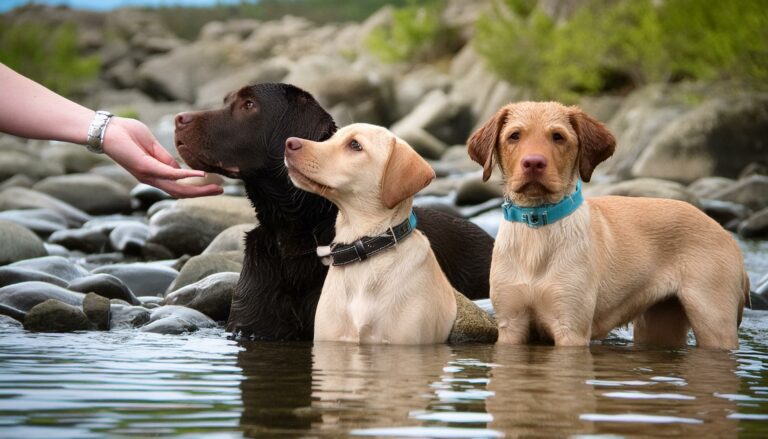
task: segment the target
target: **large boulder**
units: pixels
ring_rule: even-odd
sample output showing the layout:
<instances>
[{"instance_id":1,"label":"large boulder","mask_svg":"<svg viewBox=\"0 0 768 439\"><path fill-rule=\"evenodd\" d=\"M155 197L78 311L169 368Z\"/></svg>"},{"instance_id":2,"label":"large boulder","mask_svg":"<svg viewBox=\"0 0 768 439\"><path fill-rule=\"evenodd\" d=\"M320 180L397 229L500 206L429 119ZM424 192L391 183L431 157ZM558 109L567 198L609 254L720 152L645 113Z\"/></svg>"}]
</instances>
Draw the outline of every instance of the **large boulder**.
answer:
<instances>
[{"instance_id":1,"label":"large boulder","mask_svg":"<svg viewBox=\"0 0 768 439\"><path fill-rule=\"evenodd\" d=\"M653 139L632 168L632 174L637 177L649 177L666 179L689 183L699 178L715 175L736 178L745 166L751 162L768 160L768 146L763 138L768 129L768 94L741 94L732 98L714 99L709 101L670 123Z\"/></svg>"},{"instance_id":2,"label":"large boulder","mask_svg":"<svg viewBox=\"0 0 768 439\"><path fill-rule=\"evenodd\" d=\"M239 224L255 222L255 213L250 203L246 198L228 196L218 196L180 200L171 207L161 210L151 217L149 242L159 244L164 246L179 256L185 254L195 255L201 253L219 233L231 226Z\"/></svg>"},{"instance_id":3,"label":"large boulder","mask_svg":"<svg viewBox=\"0 0 768 439\"><path fill-rule=\"evenodd\" d=\"M0 265L4 265L26 259L40 257L48 254L42 242L38 236L30 230L13 222L0 220L0 261Z\"/></svg>"},{"instance_id":4,"label":"large boulder","mask_svg":"<svg viewBox=\"0 0 768 439\"><path fill-rule=\"evenodd\" d=\"M57 213L66 219L68 227L79 227L84 223L91 219L91 216L79 209L69 204L51 196L35 190L19 187L10 187L0 191L0 211L15 209L47 209Z\"/></svg>"},{"instance_id":5,"label":"large boulder","mask_svg":"<svg viewBox=\"0 0 768 439\"><path fill-rule=\"evenodd\" d=\"M199 281L176 290L166 296L164 303L168 305L182 305L199 311L217 321L224 321L228 319L232 298L239 279L239 273L224 272L210 275Z\"/></svg>"},{"instance_id":6,"label":"large boulder","mask_svg":"<svg viewBox=\"0 0 768 439\"><path fill-rule=\"evenodd\" d=\"M52 196L90 214L107 214L127 212L131 209L130 193L125 187L103 176L88 174L69 174L69 175L46 178L35 185L33 189Z\"/></svg>"},{"instance_id":7,"label":"large boulder","mask_svg":"<svg viewBox=\"0 0 768 439\"><path fill-rule=\"evenodd\" d=\"M49 299L32 308L27 314L24 320L24 328L30 331L43 332L67 332L93 329L94 326L80 307L71 305L54 299Z\"/></svg>"}]
</instances>

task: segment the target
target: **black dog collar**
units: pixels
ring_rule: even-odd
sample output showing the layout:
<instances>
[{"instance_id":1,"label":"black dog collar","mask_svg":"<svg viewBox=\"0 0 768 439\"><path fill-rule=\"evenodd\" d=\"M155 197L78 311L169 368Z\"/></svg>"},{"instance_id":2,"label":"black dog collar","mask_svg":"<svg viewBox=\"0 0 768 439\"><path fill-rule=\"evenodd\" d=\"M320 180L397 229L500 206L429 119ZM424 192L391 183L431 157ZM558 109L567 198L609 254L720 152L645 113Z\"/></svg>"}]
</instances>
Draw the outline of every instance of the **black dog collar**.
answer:
<instances>
[{"instance_id":1,"label":"black dog collar","mask_svg":"<svg viewBox=\"0 0 768 439\"><path fill-rule=\"evenodd\" d=\"M332 266L339 266L366 260L369 257L395 245L411 234L416 227L417 220L414 212L411 212L408 218L397 226L391 227L387 233L371 237L366 236L359 239L350 244L331 244L329 254L320 254L320 247L318 250L318 254L321 258L330 257Z\"/></svg>"}]
</instances>

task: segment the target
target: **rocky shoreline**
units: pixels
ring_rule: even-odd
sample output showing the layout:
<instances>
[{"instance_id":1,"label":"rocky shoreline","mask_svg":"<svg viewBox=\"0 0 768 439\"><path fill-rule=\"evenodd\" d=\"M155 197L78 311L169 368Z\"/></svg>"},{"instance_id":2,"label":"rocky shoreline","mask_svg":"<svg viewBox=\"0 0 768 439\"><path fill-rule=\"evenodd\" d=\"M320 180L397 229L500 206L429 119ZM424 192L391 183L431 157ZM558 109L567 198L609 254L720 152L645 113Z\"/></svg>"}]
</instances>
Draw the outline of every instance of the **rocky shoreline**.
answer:
<instances>
[{"instance_id":1,"label":"rocky shoreline","mask_svg":"<svg viewBox=\"0 0 768 439\"><path fill-rule=\"evenodd\" d=\"M468 158L464 143L470 132L506 102L528 98L528 92L491 74L469 43L448 60L430 64L386 65L367 53L359 37L392 17L392 9L384 8L364 22L317 26L302 18L288 17L272 22L240 20L207 23L196 41L188 42L176 37L149 14L125 9L102 15L36 6L12 12L17 20L40 18L53 22L90 20L80 35L82 45L103 58L103 71L85 100L88 105L138 117L150 125L166 147L172 146L173 115L178 111L216 106L227 92L249 83L270 81L291 82L313 93L341 125L358 120L388 126L430 161L439 177L417 197L417 204L434 207L473 220L494 236L500 220L501 186L497 177L483 184L479 167ZM232 293L243 261L243 235L258 223L239 181L224 178L225 196L176 201L157 189L141 184L114 163L77 145L23 140L4 135L0 140L0 306L1 322L38 331L138 328L142 331L174 334L214 326L226 320ZM693 203L726 228L746 239L768 239L768 146L763 139L768 127L768 93L731 83L683 83L647 85L626 95L583 98L579 105L608 124L618 139L617 155L598 168L592 183L585 186L586 196L617 195L671 198ZM442 18L462 28L462 36L471 33L470 8L451 1ZM768 278L753 285L755 308L768 309Z\"/></svg>"}]
</instances>

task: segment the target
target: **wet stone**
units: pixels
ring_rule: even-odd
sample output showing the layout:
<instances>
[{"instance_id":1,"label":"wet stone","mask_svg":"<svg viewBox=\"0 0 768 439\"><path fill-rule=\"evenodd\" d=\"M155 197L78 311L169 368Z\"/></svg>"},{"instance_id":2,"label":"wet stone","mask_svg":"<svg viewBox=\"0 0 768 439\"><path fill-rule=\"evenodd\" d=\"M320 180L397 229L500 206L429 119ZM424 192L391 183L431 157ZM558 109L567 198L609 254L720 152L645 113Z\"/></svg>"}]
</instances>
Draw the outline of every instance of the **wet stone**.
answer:
<instances>
[{"instance_id":1,"label":"wet stone","mask_svg":"<svg viewBox=\"0 0 768 439\"><path fill-rule=\"evenodd\" d=\"M163 295L171 283L175 280L178 275L177 271L171 268L156 264L136 263L130 264L117 264L98 268L92 271L95 275L101 273L110 274L120 279L136 296L153 295Z\"/></svg>"},{"instance_id":2,"label":"wet stone","mask_svg":"<svg viewBox=\"0 0 768 439\"><path fill-rule=\"evenodd\" d=\"M32 308L27 314L24 321L24 328L31 331L42 332L67 332L92 329L93 325L80 307L71 305L54 299L48 299Z\"/></svg>"},{"instance_id":3,"label":"wet stone","mask_svg":"<svg viewBox=\"0 0 768 439\"><path fill-rule=\"evenodd\" d=\"M23 210L8 210L0 212L0 220L4 220L14 222L27 228L41 236L46 236L58 231L68 229L67 221L63 216L52 210L48 209L25 209Z\"/></svg>"},{"instance_id":4,"label":"wet stone","mask_svg":"<svg viewBox=\"0 0 768 439\"><path fill-rule=\"evenodd\" d=\"M55 232L47 239L51 243L61 245L71 250L79 250L88 253L98 253L107 251L109 248L109 241L108 236L98 229L90 229L83 228L77 229L62 230Z\"/></svg>"},{"instance_id":5,"label":"wet stone","mask_svg":"<svg viewBox=\"0 0 768 439\"><path fill-rule=\"evenodd\" d=\"M139 327L149 322L150 318L150 311L143 307L139 306L121 305L111 304L110 309L111 310L110 329L131 328Z\"/></svg>"},{"instance_id":6,"label":"wet stone","mask_svg":"<svg viewBox=\"0 0 768 439\"><path fill-rule=\"evenodd\" d=\"M13 284L0 288L0 304L8 306L24 312L30 311L33 307L49 299L54 299L75 306L81 306L84 294L70 291L61 287L43 282L32 281Z\"/></svg>"},{"instance_id":7,"label":"wet stone","mask_svg":"<svg viewBox=\"0 0 768 439\"><path fill-rule=\"evenodd\" d=\"M30 258L45 256L47 253L41 239L30 230L13 222L0 220L0 265L11 263Z\"/></svg>"},{"instance_id":8,"label":"wet stone","mask_svg":"<svg viewBox=\"0 0 768 439\"><path fill-rule=\"evenodd\" d=\"M95 293L89 293L84 297L83 304L83 311L92 324L99 330L108 330L110 327L110 300Z\"/></svg>"},{"instance_id":9,"label":"wet stone","mask_svg":"<svg viewBox=\"0 0 768 439\"><path fill-rule=\"evenodd\" d=\"M9 265L9 267L19 268L43 272L60 278L70 282L75 279L86 276L90 273L79 265L61 256L48 256L24 260Z\"/></svg>"},{"instance_id":10,"label":"wet stone","mask_svg":"<svg viewBox=\"0 0 768 439\"><path fill-rule=\"evenodd\" d=\"M179 289L167 295L164 303L168 305L182 305L199 311L211 318L217 321L226 321L229 315L232 300L239 278L239 273L218 273L209 276L195 283Z\"/></svg>"},{"instance_id":11,"label":"wet stone","mask_svg":"<svg viewBox=\"0 0 768 439\"><path fill-rule=\"evenodd\" d=\"M60 278L44 272L9 266L4 267L0 267L0 288L9 285L23 282L34 281L46 282L58 286L63 287L67 287L67 282Z\"/></svg>"},{"instance_id":12,"label":"wet stone","mask_svg":"<svg viewBox=\"0 0 768 439\"><path fill-rule=\"evenodd\" d=\"M93 292L108 299L121 299L132 305L138 305L141 303L127 286L118 278L108 274L103 273L96 274L78 279L69 284L67 288L73 291L85 293Z\"/></svg>"}]
</instances>

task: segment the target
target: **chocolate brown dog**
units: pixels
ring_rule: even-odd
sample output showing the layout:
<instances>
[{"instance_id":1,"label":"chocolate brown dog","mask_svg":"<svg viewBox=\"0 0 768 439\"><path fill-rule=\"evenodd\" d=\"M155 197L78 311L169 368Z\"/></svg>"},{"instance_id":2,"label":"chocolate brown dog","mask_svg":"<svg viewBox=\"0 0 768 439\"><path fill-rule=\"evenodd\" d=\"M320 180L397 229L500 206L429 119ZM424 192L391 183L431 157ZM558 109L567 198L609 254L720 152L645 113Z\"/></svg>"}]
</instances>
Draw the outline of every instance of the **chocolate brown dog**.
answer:
<instances>
[{"instance_id":1,"label":"chocolate brown dog","mask_svg":"<svg viewBox=\"0 0 768 439\"><path fill-rule=\"evenodd\" d=\"M328 245L333 239L337 208L324 198L295 188L289 179L284 163L284 148L286 139L293 136L316 141L327 140L337 129L332 118L309 93L290 85L273 83L244 87L226 96L223 107L217 110L179 114L176 119L176 146L183 159L194 168L222 174L243 180L249 198L256 210L260 225L247 234L245 261L226 328L236 335L269 340L312 340L315 311L327 270L316 255L317 245ZM453 286L469 298L476 299L488 297L488 280L493 239L473 223L435 210L416 208L420 229L428 237L440 265Z\"/></svg>"}]
</instances>

